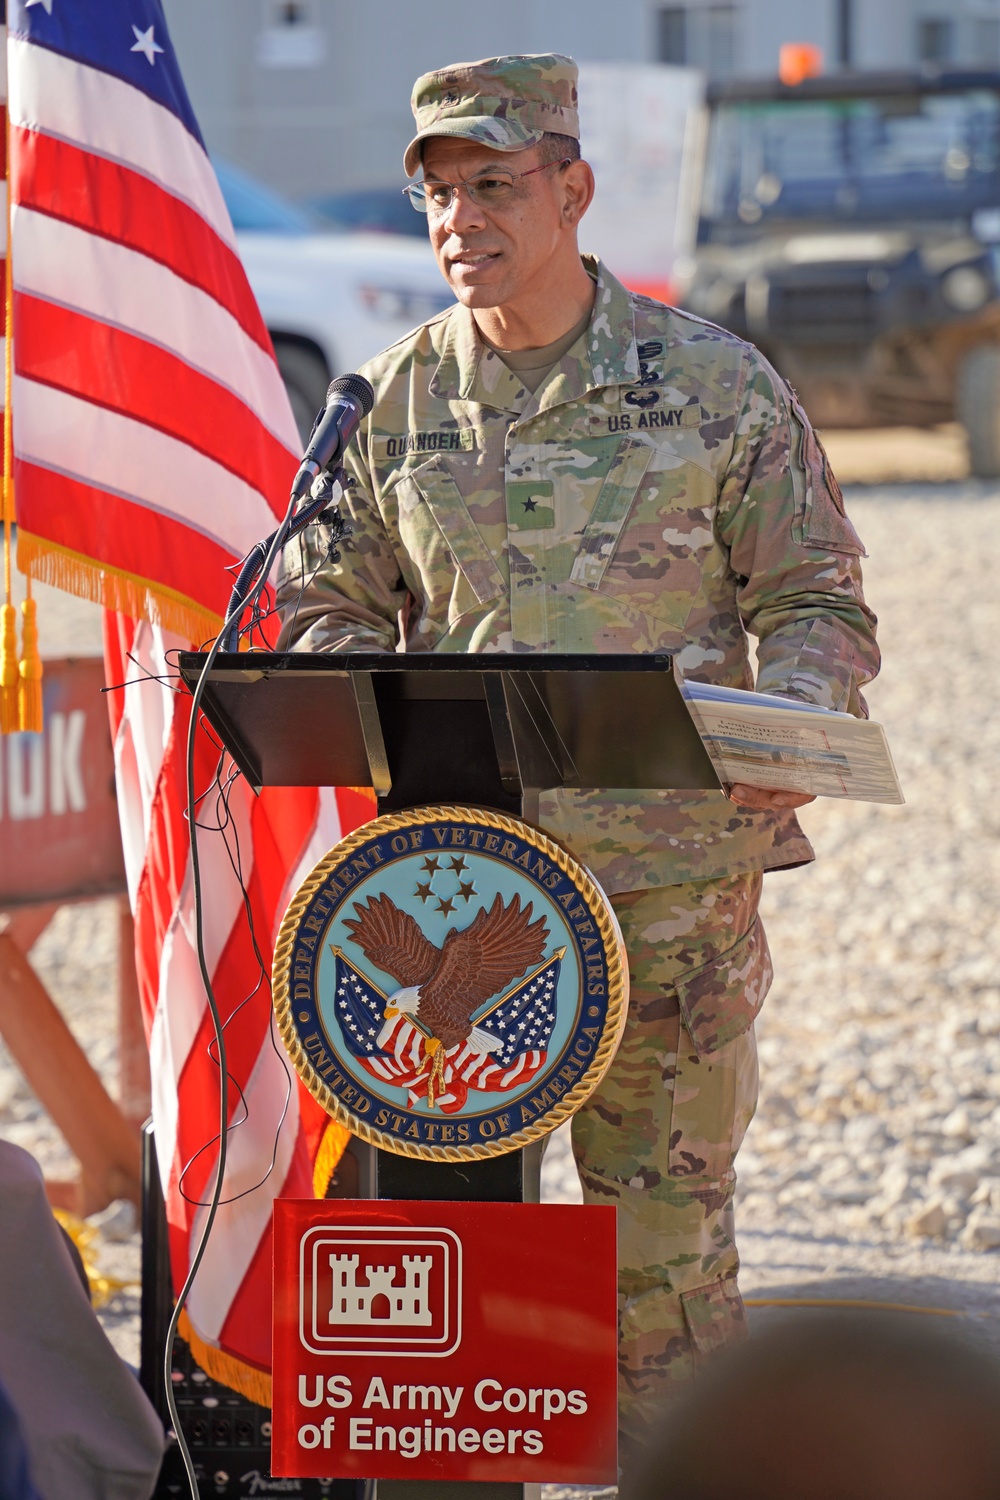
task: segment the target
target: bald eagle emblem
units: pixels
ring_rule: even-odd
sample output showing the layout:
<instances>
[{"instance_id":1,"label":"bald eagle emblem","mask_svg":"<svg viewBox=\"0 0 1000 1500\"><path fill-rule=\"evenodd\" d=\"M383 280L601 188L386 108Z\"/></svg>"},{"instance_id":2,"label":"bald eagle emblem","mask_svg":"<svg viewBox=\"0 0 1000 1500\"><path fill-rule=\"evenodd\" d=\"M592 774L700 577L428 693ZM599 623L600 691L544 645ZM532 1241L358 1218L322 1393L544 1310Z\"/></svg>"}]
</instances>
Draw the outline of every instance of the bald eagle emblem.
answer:
<instances>
[{"instance_id":1,"label":"bald eagle emblem","mask_svg":"<svg viewBox=\"0 0 1000 1500\"><path fill-rule=\"evenodd\" d=\"M355 916L343 923L355 944L379 971L397 980L397 988L385 995L337 950L337 1012L348 1047L371 1074L409 1088L412 1102L422 1099L447 1111L461 1109L471 1088L497 1091L525 1082L543 1063L555 1020L555 995L564 947L544 958L549 932L545 917L535 917L531 903L523 908L518 894L505 903L500 894L463 929L450 928L439 948L423 934L416 920L384 893L354 905Z\"/></svg>"}]
</instances>

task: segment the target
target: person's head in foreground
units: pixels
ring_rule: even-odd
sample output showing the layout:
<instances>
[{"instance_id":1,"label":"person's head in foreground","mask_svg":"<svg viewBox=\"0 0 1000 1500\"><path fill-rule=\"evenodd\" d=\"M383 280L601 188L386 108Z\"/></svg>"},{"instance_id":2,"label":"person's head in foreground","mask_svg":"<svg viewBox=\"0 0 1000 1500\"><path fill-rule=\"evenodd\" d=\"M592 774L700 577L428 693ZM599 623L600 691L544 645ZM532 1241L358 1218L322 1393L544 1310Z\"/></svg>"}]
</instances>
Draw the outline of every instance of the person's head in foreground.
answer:
<instances>
[{"instance_id":1,"label":"person's head in foreground","mask_svg":"<svg viewBox=\"0 0 1000 1500\"><path fill-rule=\"evenodd\" d=\"M442 272L460 302L470 309L510 308L528 318L550 298L561 304L572 290L592 299L593 285L582 266L577 245L577 226L593 195L594 183L591 167L580 158L576 63L557 54L503 57L453 65L421 76L413 88L412 107L418 132L405 151L406 174L417 179L407 190L415 207L427 213L430 240Z\"/></svg>"},{"instance_id":2,"label":"person's head in foreground","mask_svg":"<svg viewBox=\"0 0 1000 1500\"><path fill-rule=\"evenodd\" d=\"M790 1315L726 1357L669 1410L660 1436L651 1445L647 1464L622 1491L623 1500L996 1500L1000 1495L1000 1362L961 1339L944 1321L910 1314L831 1312Z\"/></svg>"}]
</instances>

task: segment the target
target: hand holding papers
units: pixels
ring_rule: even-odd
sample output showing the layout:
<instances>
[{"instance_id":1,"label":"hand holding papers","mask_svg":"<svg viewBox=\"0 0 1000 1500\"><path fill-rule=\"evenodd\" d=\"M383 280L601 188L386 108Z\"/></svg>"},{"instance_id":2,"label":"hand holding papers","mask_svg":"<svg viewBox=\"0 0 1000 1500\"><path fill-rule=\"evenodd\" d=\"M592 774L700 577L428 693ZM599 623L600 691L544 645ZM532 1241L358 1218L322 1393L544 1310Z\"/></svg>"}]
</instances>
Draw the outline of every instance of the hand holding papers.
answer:
<instances>
[{"instance_id":1,"label":"hand holding papers","mask_svg":"<svg viewBox=\"0 0 1000 1500\"><path fill-rule=\"evenodd\" d=\"M797 700L680 679L679 686L718 777L726 788L738 783L756 787L893 804L904 801L882 725Z\"/></svg>"}]
</instances>

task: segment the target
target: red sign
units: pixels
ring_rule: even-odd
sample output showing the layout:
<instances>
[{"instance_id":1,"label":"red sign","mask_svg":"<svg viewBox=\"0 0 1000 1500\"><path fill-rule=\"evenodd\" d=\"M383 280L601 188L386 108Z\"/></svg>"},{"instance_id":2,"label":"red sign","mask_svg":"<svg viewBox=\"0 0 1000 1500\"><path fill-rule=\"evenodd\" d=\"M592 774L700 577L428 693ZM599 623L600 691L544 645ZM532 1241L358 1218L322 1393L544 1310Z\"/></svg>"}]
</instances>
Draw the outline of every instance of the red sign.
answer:
<instances>
[{"instance_id":1,"label":"red sign","mask_svg":"<svg viewBox=\"0 0 1000 1500\"><path fill-rule=\"evenodd\" d=\"M617 1479L616 1258L615 1209L608 1207L427 1202L278 1200L275 1204L272 1474L277 1476L405 1479L442 1481L612 1483Z\"/></svg>"},{"instance_id":2,"label":"red sign","mask_svg":"<svg viewBox=\"0 0 1000 1500\"><path fill-rule=\"evenodd\" d=\"M43 733L16 733L0 741L0 833L4 854L0 872L0 908L124 891L125 877L114 778L115 770L104 689L104 666L102 658L45 660L43 677L44 727Z\"/></svg>"}]
</instances>

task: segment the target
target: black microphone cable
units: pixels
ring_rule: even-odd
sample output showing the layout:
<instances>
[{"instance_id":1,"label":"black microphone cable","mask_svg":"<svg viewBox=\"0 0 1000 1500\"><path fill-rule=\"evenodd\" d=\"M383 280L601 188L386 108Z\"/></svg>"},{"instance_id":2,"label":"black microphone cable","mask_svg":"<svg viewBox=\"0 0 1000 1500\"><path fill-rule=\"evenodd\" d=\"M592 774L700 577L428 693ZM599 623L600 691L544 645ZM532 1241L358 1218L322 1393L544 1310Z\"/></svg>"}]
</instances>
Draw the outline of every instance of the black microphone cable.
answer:
<instances>
[{"instance_id":1,"label":"black microphone cable","mask_svg":"<svg viewBox=\"0 0 1000 1500\"><path fill-rule=\"evenodd\" d=\"M180 1318L203 1260L222 1199L227 1158L229 1119L229 1080L225 1029L212 983L205 948L202 872L198 846L197 795L195 785L195 744L200 708L208 678L221 650L237 650L243 613L260 599L277 556L291 536L317 518L330 505L331 493L325 488L301 509L298 504L320 475L339 459L361 421L375 405L373 388L362 376L348 375L331 382L325 409L319 418L292 487L286 511L279 526L245 558L222 627L212 643L193 690L186 744L185 775L197 957L213 1029L220 1080L219 1117L219 1149L214 1183L202 1231L168 1326L164 1349L163 1370L166 1404L193 1500L200 1500L196 1471L181 1425L172 1380L173 1351ZM347 534L346 524L340 521L340 536Z\"/></svg>"},{"instance_id":2,"label":"black microphone cable","mask_svg":"<svg viewBox=\"0 0 1000 1500\"><path fill-rule=\"evenodd\" d=\"M163 1356L163 1377L167 1408L189 1486L191 1500L200 1500L198 1482L190 1450L182 1429L172 1379L173 1353L180 1318L203 1260L222 1198L227 1157L229 1122L229 1074L225 1029L212 983L205 948L203 893L197 817L198 798L195 786L195 741L201 704L209 674L235 622L237 631L244 608L263 588L293 514L296 502L292 495L280 527L273 533L263 567L249 598L231 609L208 653L193 690L186 744L185 779L197 956L214 1035L220 1079L219 1118L219 1147L215 1179L202 1232L168 1325Z\"/></svg>"},{"instance_id":3,"label":"black microphone cable","mask_svg":"<svg viewBox=\"0 0 1000 1500\"><path fill-rule=\"evenodd\" d=\"M329 385L325 407L319 414L292 486L289 508L279 528L257 544L243 560L227 611L229 628L225 641L226 651L237 650L243 610L249 602L249 592L256 579L267 579L276 556L292 535L319 517L331 505L332 487L321 486L318 495L315 491L316 481L333 470L339 462L358 427L374 407L374 389L365 378L355 373L335 378ZM333 539L334 544L349 532L337 513L339 529ZM311 491L313 496L306 505L299 504ZM341 471L337 468L331 478L335 480Z\"/></svg>"}]
</instances>

